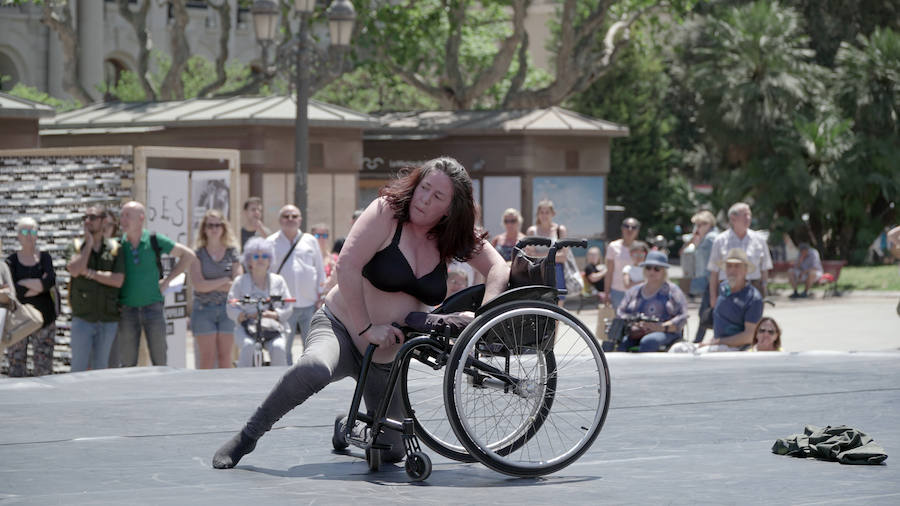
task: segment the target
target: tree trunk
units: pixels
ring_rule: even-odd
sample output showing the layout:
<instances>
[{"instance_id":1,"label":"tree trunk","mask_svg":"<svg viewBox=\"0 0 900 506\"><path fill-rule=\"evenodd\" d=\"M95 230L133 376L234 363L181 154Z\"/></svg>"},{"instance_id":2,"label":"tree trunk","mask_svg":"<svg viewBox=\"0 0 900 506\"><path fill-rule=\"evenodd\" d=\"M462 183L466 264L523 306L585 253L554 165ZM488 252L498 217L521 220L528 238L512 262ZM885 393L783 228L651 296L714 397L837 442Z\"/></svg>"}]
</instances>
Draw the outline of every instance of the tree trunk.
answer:
<instances>
[{"instance_id":1,"label":"tree trunk","mask_svg":"<svg viewBox=\"0 0 900 506\"><path fill-rule=\"evenodd\" d=\"M438 101L441 108L456 110L471 109L489 88L499 82L505 77L516 54L516 50L525 35L524 24L528 2L524 0L512 0L512 17L513 33L502 41L490 65L480 71L470 83L466 83L460 63L460 47L462 43L462 30L465 25L468 2L460 1L450 3L446 10L446 18L451 30L445 45L446 56L442 75L438 77L438 83L428 84L422 76L396 65L390 55L390 47L380 46L376 48L376 58L385 64L405 82Z\"/></svg>"},{"instance_id":2,"label":"tree trunk","mask_svg":"<svg viewBox=\"0 0 900 506\"><path fill-rule=\"evenodd\" d=\"M152 85L149 78L150 74L150 50L152 46L151 41L147 27L147 17L151 4L151 0L143 0L137 12L133 12L129 7L129 0L117 0L118 9L120 16L128 22L132 27L138 40L138 52L137 63L138 67L135 71L139 79L140 84L145 93L147 101L157 101L157 94Z\"/></svg>"},{"instance_id":3,"label":"tree trunk","mask_svg":"<svg viewBox=\"0 0 900 506\"><path fill-rule=\"evenodd\" d=\"M189 21L186 5L186 0L172 0L174 23L170 28L171 52L172 61L169 69L163 80L160 92L161 98L165 100L184 100L182 73L190 56L190 50L186 35L186 27Z\"/></svg>"},{"instance_id":4,"label":"tree trunk","mask_svg":"<svg viewBox=\"0 0 900 506\"><path fill-rule=\"evenodd\" d=\"M565 0L560 21L560 31L561 35L556 57L555 80L549 85L539 90L522 90L512 86L504 99L504 107L511 109L544 108L558 105L572 95L585 90L609 71L617 55L630 41L630 28L639 19L648 12L659 7L660 3L647 6L632 13L627 17L612 24L605 34L602 48L597 48L594 40L604 24L609 7L609 2L602 1L598 5L582 23L576 25L575 19L578 0Z\"/></svg>"},{"instance_id":5,"label":"tree trunk","mask_svg":"<svg viewBox=\"0 0 900 506\"><path fill-rule=\"evenodd\" d=\"M219 19L219 27L220 31L219 42L219 53L216 59L216 80L201 89L198 93L198 97L206 97L223 86L227 82L226 64L229 53L228 48L231 31L231 10L227 0L222 0L221 4L217 5L210 1L207 2L209 6L217 11ZM263 65L268 65L265 61Z\"/></svg>"},{"instance_id":6,"label":"tree trunk","mask_svg":"<svg viewBox=\"0 0 900 506\"><path fill-rule=\"evenodd\" d=\"M62 86L64 90L76 100L86 106L94 101L80 82L78 61L79 47L78 38L74 26L70 2L59 3L46 0L42 6L42 15L41 22L56 32L59 37L62 47L64 61L63 78ZM56 12L58 8L60 13Z\"/></svg>"}]
</instances>

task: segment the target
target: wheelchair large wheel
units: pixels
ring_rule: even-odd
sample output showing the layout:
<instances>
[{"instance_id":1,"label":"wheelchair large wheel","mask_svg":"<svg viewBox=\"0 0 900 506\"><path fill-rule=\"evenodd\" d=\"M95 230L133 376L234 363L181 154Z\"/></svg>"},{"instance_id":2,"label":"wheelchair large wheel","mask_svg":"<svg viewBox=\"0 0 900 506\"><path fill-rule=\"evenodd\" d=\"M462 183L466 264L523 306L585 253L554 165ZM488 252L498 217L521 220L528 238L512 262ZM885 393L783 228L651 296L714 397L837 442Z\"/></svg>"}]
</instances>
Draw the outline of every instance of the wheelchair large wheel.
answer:
<instances>
[{"instance_id":1,"label":"wheelchair large wheel","mask_svg":"<svg viewBox=\"0 0 900 506\"><path fill-rule=\"evenodd\" d=\"M558 471L575 461L590 447L602 428L609 407L610 383L606 360L591 332L576 318L553 304L537 301L515 301L498 306L481 315L467 327L452 350L444 381L444 394L448 417L457 437L470 455L496 471L515 476L538 476Z\"/></svg>"},{"instance_id":2,"label":"wheelchair large wheel","mask_svg":"<svg viewBox=\"0 0 900 506\"><path fill-rule=\"evenodd\" d=\"M444 363L447 358L446 352L436 350L427 344L423 343L413 349L402 364L400 386L405 409L408 416L413 419L417 437L430 448L444 457L461 462L475 462L474 458L468 454L457 438L447 418L442 390L444 371Z\"/></svg>"}]
</instances>

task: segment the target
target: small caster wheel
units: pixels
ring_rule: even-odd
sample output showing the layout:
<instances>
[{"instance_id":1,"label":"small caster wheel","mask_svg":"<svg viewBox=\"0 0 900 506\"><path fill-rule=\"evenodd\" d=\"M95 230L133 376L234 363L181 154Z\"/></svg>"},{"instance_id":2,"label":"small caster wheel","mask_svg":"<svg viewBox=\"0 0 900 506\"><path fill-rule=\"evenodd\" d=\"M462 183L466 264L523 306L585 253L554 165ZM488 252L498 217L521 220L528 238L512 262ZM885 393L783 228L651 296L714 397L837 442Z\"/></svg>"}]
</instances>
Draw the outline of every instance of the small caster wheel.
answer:
<instances>
[{"instance_id":1,"label":"small caster wheel","mask_svg":"<svg viewBox=\"0 0 900 506\"><path fill-rule=\"evenodd\" d=\"M374 449L370 448L365 450L366 459L368 466L371 471L376 472L380 469L382 460L381 449Z\"/></svg>"},{"instance_id":2,"label":"small caster wheel","mask_svg":"<svg viewBox=\"0 0 900 506\"><path fill-rule=\"evenodd\" d=\"M409 455L406 460L405 465L406 472L413 482L425 481L430 475L432 471L432 463L428 455L420 451L416 451Z\"/></svg>"},{"instance_id":3,"label":"small caster wheel","mask_svg":"<svg viewBox=\"0 0 900 506\"><path fill-rule=\"evenodd\" d=\"M342 415L338 415L335 420L334 425L334 431L332 439L333 448L338 451L345 450L349 445L346 439L346 434L344 433L345 421L346 418Z\"/></svg>"}]
</instances>

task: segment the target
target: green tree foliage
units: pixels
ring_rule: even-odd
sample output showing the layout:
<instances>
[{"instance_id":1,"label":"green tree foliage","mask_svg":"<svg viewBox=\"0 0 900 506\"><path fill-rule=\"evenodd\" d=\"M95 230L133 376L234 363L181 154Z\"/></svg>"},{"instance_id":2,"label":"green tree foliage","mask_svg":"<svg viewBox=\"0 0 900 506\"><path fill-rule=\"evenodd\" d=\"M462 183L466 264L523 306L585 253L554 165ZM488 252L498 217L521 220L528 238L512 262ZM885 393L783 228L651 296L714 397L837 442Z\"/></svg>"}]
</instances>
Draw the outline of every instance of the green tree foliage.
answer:
<instances>
[{"instance_id":1,"label":"green tree foliage","mask_svg":"<svg viewBox=\"0 0 900 506\"><path fill-rule=\"evenodd\" d=\"M182 82L186 99L195 98L202 89L216 79L215 65L203 56L194 55L188 61L182 75ZM144 101L148 99L136 73L131 71L123 71L118 82L113 86L102 85L97 88L103 93L114 99L125 102ZM225 84L216 91L220 94L226 94L243 86L251 77L251 70L249 66L234 59L226 65L226 71L227 79ZM157 52L153 52L154 70L149 77L150 84L158 89L171 64L170 60L167 55ZM273 92L268 87L261 91L262 96Z\"/></svg>"},{"instance_id":2,"label":"green tree foliage","mask_svg":"<svg viewBox=\"0 0 900 506\"><path fill-rule=\"evenodd\" d=\"M28 86L22 83L16 83L11 90L8 91L8 94L35 102L42 103L55 108L58 112L62 112L76 109L82 107L79 102L72 100L65 101L49 95L49 94L38 89L36 87ZM0 75L0 81L5 81L9 77Z\"/></svg>"},{"instance_id":3,"label":"green tree foliage","mask_svg":"<svg viewBox=\"0 0 900 506\"><path fill-rule=\"evenodd\" d=\"M707 176L716 184L712 199L719 210L739 200L751 201L760 227L772 229L776 237L788 232L796 242L812 242L826 256L859 261L867 243L882 228L891 199L900 194L898 115L900 48L897 33L889 29L875 29L870 38L862 35L852 42L844 42L834 58L835 69L818 65L800 13L779 3L760 0L752 3L715 9L680 30L672 71L679 122L676 144L687 149L685 159L693 164L695 175Z\"/></svg>"},{"instance_id":4,"label":"green tree foliage","mask_svg":"<svg viewBox=\"0 0 900 506\"><path fill-rule=\"evenodd\" d=\"M644 225L644 232L649 235L660 233L671 238L675 225L687 222L692 210L687 180L676 169L680 162L678 154L670 145L667 139L671 136L675 120L665 103L666 91L670 85L669 78L663 71L663 61L645 39L624 51L608 73L583 93L574 98L566 105L582 113L626 125L630 128L630 137L613 140L611 152L611 171L608 181L607 195L609 203L626 206L626 214L636 216Z\"/></svg>"}]
</instances>

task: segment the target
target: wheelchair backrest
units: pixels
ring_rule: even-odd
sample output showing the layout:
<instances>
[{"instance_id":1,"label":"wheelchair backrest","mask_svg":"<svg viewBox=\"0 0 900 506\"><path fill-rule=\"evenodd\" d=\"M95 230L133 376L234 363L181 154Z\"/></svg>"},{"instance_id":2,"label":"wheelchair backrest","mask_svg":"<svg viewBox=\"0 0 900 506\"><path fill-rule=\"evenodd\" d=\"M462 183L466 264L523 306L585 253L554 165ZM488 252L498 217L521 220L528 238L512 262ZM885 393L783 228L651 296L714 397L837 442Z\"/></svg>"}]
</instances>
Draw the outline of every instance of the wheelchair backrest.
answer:
<instances>
[{"instance_id":1,"label":"wheelchair backrest","mask_svg":"<svg viewBox=\"0 0 900 506\"><path fill-rule=\"evenodd\" d=\"M533 257L529 256L521 249L517 247L514 250L510 267L509 289L527 286L541 285L556 288L556 281L555 258L546 257Z\"/></svg>"}]
</instances>

